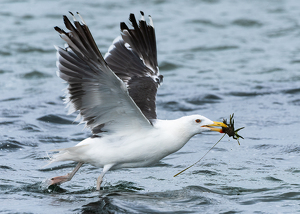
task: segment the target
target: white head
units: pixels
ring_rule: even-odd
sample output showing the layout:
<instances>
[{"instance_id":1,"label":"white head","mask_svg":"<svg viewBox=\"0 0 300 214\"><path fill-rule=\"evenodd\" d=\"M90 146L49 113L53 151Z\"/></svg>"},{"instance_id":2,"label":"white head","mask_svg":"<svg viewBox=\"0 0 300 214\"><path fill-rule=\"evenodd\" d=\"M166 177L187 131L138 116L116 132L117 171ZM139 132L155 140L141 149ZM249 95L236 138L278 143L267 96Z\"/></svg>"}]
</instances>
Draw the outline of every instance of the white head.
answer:
<instances>
[{"instance_id":1,"label":"white head","mask_svg":"<svg viewBox=\"0 0 300 214\"><path fill-rule=\"evenodd\" d=\"M181 123L185 128L187 131L193 135L198 134L205 131L216 131L220 132L223 130L220 128L214 128L210 126L216 126L227 127L224 123L218 122L213 121L201 115L192 115L190 116L186 116L179 119Z\"/></svg>"},{"instance_id":2,"label":"white head","mask_svg":"<svg viewBox=\"0 0 300 214\"><path fill-rule=\"evenodd\" d=\"M163 139L160 143L159 147L165 151L165 154L170 154L177 151L185 145L191 137L202 132L211 130L214 131L222 132L222 128L214 128L210 126L215 126L228 127L223 123L215 122L203 116L199 115L192 115L190 116L185 116L175 120L155 120L153 124L156 129L161 129L161 132L154 132L160 134L155 137Z\"/></svg>"}]
</instances>

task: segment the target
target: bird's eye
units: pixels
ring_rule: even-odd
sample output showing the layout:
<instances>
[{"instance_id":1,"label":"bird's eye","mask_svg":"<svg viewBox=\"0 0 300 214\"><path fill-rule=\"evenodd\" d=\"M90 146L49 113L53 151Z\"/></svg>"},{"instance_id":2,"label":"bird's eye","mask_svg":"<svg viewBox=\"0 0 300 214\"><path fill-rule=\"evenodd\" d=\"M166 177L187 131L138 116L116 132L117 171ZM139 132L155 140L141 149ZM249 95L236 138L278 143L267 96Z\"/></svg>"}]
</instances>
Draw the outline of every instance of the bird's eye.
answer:
<instances>
[{"instance_id":1,"label":"bird's eye","mask_svg":"<svg viewBox=\"0 0 300 214\"><path fill-rule=\"evenodd\" d=\"M200 119L196 119L195 121L196 123L200 123L202 121Z\"/></svg>"}]
</instances>

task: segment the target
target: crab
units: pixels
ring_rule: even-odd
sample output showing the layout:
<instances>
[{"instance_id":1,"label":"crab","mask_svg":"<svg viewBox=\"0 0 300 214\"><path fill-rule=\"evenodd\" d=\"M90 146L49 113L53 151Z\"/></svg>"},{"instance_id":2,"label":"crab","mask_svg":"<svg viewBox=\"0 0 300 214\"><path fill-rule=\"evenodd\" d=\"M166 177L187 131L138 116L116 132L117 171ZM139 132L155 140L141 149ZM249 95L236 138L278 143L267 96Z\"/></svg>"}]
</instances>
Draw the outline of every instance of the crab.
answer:
<instances>
[{"instance_id":1,"label":"crab","mask_svg":"<svg viewBox=\"0 0 300 214\"><path fill-rule=\"evenodd\" d=\"M234 127L234 118L233 120L234 114L231 115L230 116L229 122L228 124L227 119L223 119L223 123L227 125L229 127L222 127L222 132L226 134L230 137L231 137L236 140L237 140L237 141L240 146L239 139L240 138L245 139L240 135L238 134L238 130L239 131L244 128L246 127L242 127L235 130Z\"/></svg>"}]
</instances>

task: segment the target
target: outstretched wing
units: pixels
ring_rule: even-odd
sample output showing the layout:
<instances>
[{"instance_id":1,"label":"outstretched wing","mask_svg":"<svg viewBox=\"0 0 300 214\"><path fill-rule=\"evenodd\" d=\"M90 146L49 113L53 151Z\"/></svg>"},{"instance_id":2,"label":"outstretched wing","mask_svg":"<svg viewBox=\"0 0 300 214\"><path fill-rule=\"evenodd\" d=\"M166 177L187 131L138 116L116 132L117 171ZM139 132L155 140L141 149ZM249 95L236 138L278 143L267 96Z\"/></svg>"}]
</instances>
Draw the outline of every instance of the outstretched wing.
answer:
<instances>
[{"instance_id":1,"label":"outstretched wing","mask_svg":"<svg viewBox=\"0 0 300 214\"><path fill-rule=\"evenodd\" d=\"M137 105L148 119L156 119L156 95L158 86L162 83L163 77L159 72L157 61L157 54L155 32L151 17L149 15L150 24L147 24L144 18L144 13L141 12L142 17L138 24L135 18L134 14L130 14L129 21L130 19L133 29L129 29L127 25L123 21L120 25L121 29L121 35L115 39L105 56L105 60L114 73L125 82L130 95Z\"/></svg>"},{"instance_id":2,"label":"outstretched wing","mask_svg":"<svg viewBox=\"0 0 300 214\"><path fill-rule=\"evenodd\" d=\"M69 83L68 90L68 101L70 106L69 113L79 111L79 115L86 124L92 131L95 134L105 131L108 132L118 132L150 126L151 128L151 123L143 114L129 95L128 91L124 82L117 76L112 71L103 58L87 26L81 17L81 22L77 21L74 16L74 26L66 16L63 16L64 23L69 32L66 32L58 27L54 28L60 34L61 38L67 42L68 48L63 48L57 47L57 55L58 59L57 63L58 71L58 76Z\"/></svg>"}]
</instances>

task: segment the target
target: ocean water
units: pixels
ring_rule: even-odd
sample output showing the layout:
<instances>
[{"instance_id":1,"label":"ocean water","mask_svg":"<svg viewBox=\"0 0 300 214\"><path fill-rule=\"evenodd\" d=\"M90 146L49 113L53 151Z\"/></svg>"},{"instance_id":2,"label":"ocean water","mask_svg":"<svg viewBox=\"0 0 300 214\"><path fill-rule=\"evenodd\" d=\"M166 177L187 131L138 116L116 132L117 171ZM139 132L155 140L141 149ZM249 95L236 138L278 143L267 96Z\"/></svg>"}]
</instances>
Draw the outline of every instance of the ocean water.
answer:
<instances>
[{"instance_id":1,"label":"ocean water","mask_svg":"<svg viewBox=\"0 0 300 214\"><path fill-rule=\"evenodd\" d=\"M107 0L99 1L59 0L55 1L37 0L1 0L0 5L0 145L0 213L293 213L300 212L300 144L299 140L300 108L300 2L296 0L261 1L233 0L145 1L127 1ZM152 167L111 171L106 174L102 191L96 191L96 179L102 170L85 164L71 181L54 188L47 188L46 179L70 172L76 164L71 162L56 163L43 168L48 162L48 154L51 150L73 146L90 135L90 131L74 122L76 115L68 115L63 100L65 83L56 76L56 59L54 45L65 45L53 28L57 25L63 28L62 15L79 11L93 34L101 52L105 54L113 39L119 35L119 22L128 20L129 13L135 13L138 18L140 10L152 16L156 30L159 66L164 82L157 94L157 110L159 119L172 119L191 114L201 114L213 120L219 121L234 113L236 127L246 126L240 133L245 139L240 141L241 146L234 140L226 137L198 164L177 177L172 176L201 158L223 135L216 133L205 133L194 137L179 151L165 158Z\"/></svg>"}]
</instances>

